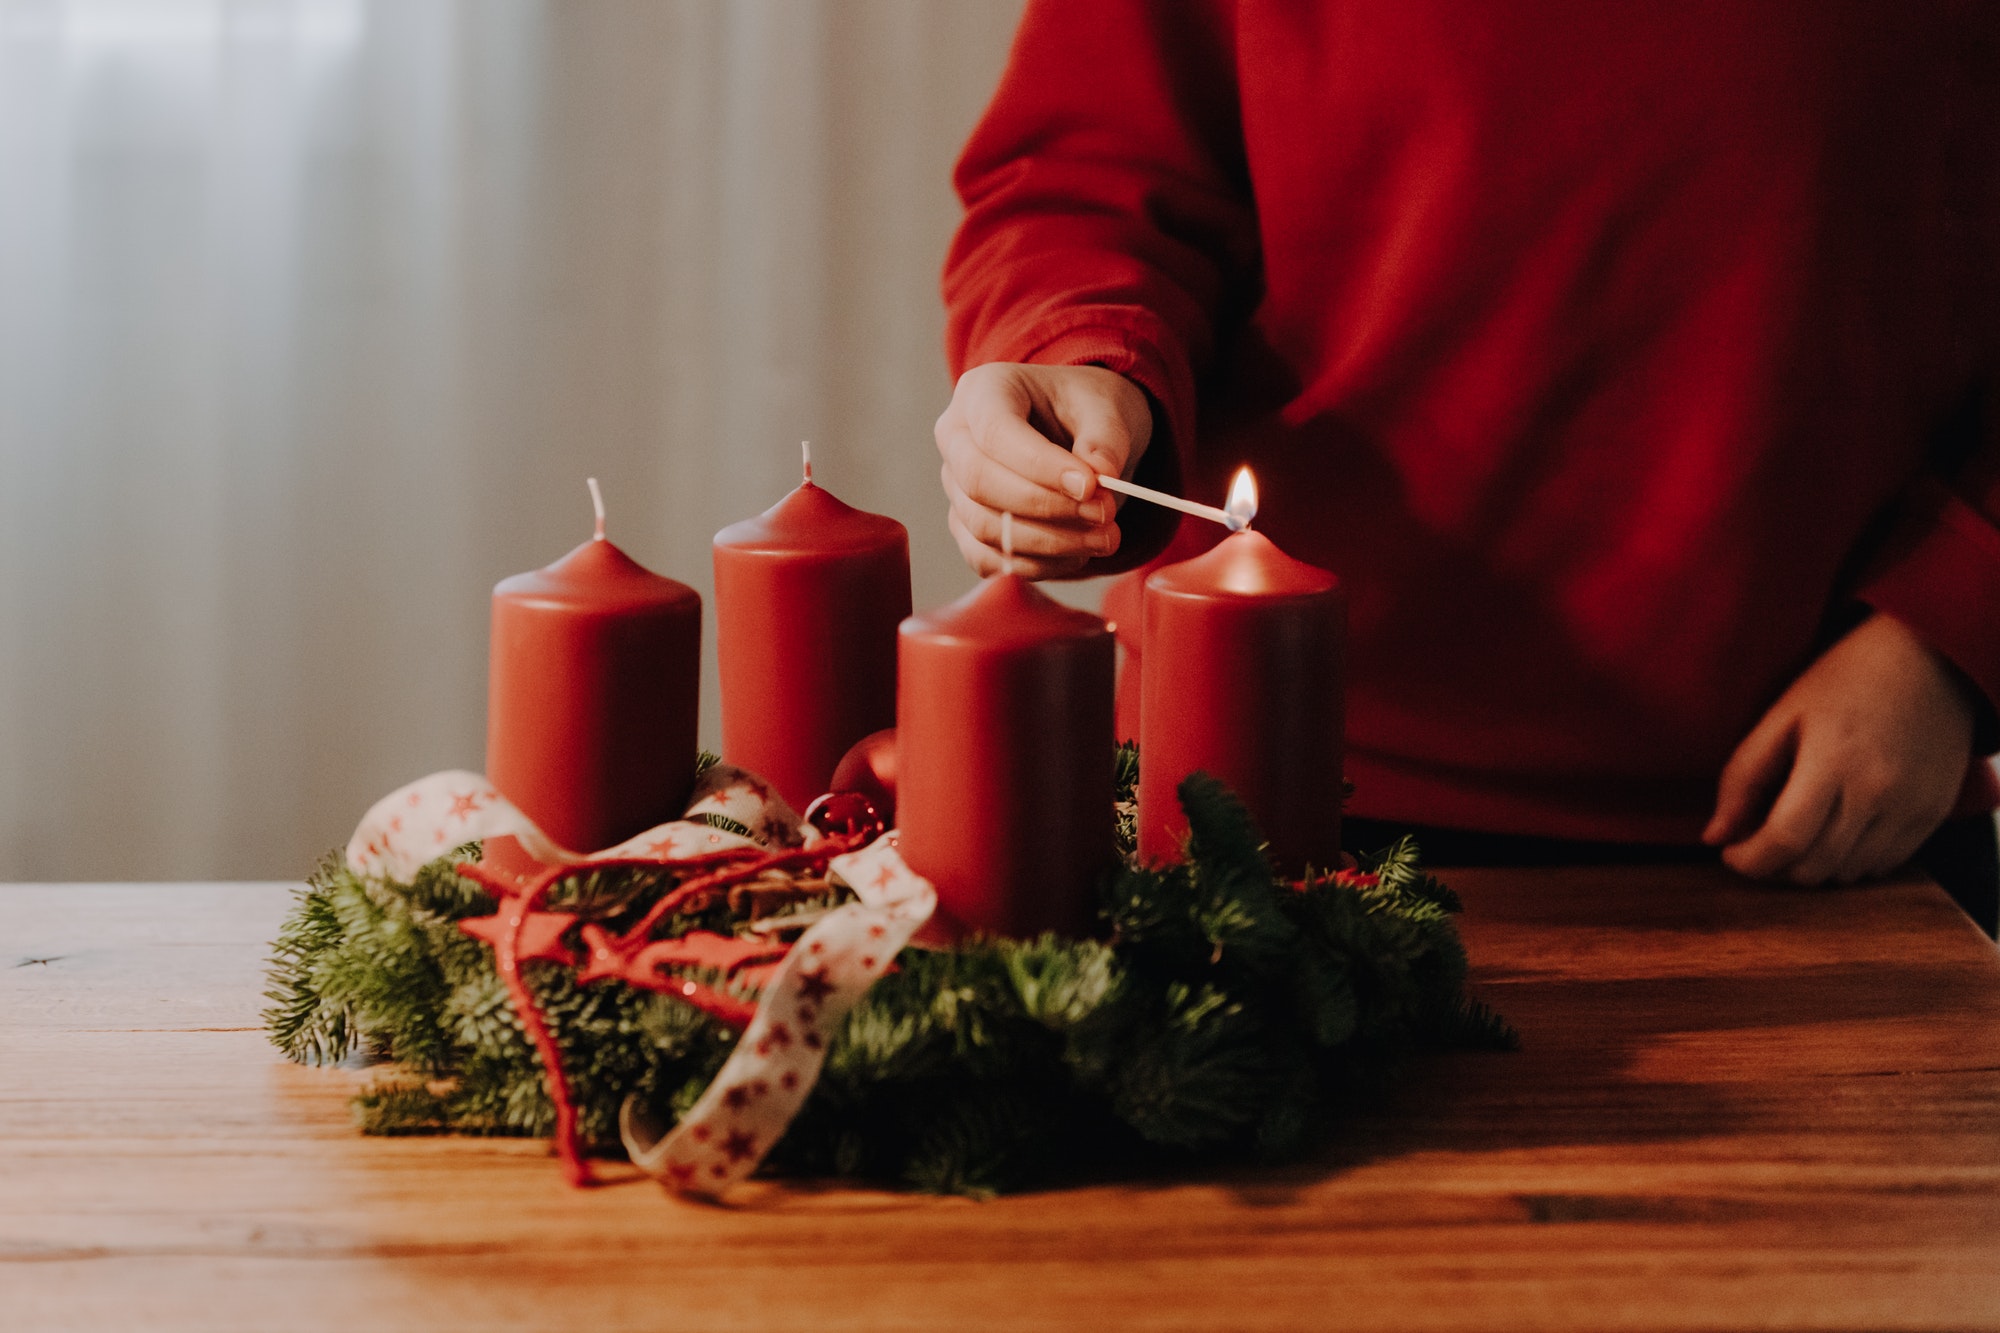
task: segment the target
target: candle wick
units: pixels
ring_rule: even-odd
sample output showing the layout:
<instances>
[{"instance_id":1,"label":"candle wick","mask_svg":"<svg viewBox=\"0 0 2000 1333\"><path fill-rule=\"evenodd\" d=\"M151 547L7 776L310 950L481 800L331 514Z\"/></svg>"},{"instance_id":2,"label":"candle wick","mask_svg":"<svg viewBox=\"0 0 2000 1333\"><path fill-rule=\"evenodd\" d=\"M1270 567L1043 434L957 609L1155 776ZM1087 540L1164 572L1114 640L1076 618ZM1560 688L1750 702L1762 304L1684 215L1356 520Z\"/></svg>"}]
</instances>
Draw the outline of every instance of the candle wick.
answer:
<instances>
[{"instance_id":1,"label":"candle wick","mask_svg":"<svg viewBox=\"0 0 2000 1333\"><path fill-rule=\"evenodd\" d=\"M1003 556L1003 572L1010 575L1014 573L1013 522L1011 511L1003 510L1001 514L1001 522L1000 543Z\"/></svg>"},{"instance_id":2,"label":"candle wick","mask_svg":"<svg viewBox=\"0 0 2000 1333\"><path fill-rule=\"evenodd\" d=\"M813 471L809 440L801 442L803 465L804 482L810 483L813 479Z\"/></svg>"},{"instance_id":3,"label":"candle wick","mask_svg":"<svg viewBox=\"0 0 2000 1333\"><path fill-rule=\"evenodd\" d=\"M594 477L589 477L587 483L593 506L595 522L594 531L594 540L605 541L605 523L606 519L605 508L598 480Z\"/></svg>"}]
</instances>

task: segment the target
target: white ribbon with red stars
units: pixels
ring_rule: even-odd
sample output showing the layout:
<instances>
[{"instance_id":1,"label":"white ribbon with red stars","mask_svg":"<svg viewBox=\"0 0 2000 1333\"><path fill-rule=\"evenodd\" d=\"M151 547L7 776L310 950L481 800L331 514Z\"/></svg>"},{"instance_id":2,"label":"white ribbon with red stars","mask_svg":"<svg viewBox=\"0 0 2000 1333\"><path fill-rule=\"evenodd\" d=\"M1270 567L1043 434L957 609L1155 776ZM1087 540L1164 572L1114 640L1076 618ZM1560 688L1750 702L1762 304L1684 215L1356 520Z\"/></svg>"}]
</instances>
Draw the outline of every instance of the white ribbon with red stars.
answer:
<instances>
[{"instance_id":1,"label":"white ribbon with red stars","mask_svg":"<svg viewBox=\"0 0 2000 1333\"><path fill-rule=\"evenodd\" d=\"M680 1191L715 1195L749 1175L781 1136L804 1103L820 1071L828 1045L842 1020L935 909L934 887L907 867L896 849L896 833L889 832L864 849L835 858L829 869L856 892L857 899L823 916L796 943L762 993L755 1016L711 1086L664 1138L630 1098L621 1113L621 1136L634 1164Z\"/></svg>"},{"instance_id":2,"label":"white ribbon with red stars","mask_svg":"<svg viewBox=\"0 0 2000 1333\"><path fill-rule=\"evenodd\" d=\"M672 1130L662 1135L630 1098L621 1112L621 1135L634 1163L679 1191L715 1196L749 1175L789 1126L815 1082L837 1026L936 908L935 891L903 862L892 830L864 849L834 858L828 869L855 892L857 899L827 913L805 931L765 986L750 1024L711 1086ZM716 763L699 777L686 818L662 824L611 848L583 856L559 847L481 775L453 770L425 777L385 797L369 810L351 839L345 855L354 871L407 883L428 862L469 841L511 836L534 859L549 864L615 859L678 860L733 846L806 846L821 837L754 774ZM752 831L752 838L707 823L703 815L718 815Z\"/></svg>"},{"instance_id":3,"label":"white ribbon with red stars","mask_svg":"<svg viewBox=\"0 0 2000 1333\"><path fill-rule=\"evenodd\" d=\"M817 841L818 835L767 785L747 771L719 763L708 766L696 781L685 817L649 829L612 847L585 855L560 847L480 774L450 770L424 777L379 800L366 814L347 845L346 860L355 871L407 883L423 865L463 843L511 835L534 860L549 864L621 859L677 860L735 846L794 847ZM703 817L717 815L751 830L751 838L710 824Z\"/></svg>"},{"instance_id":4,"label":"white ribbon with red stars","mask_svg":"<svg viewBox=\"0 0 2000 1333\"><path fill-rule=\"evenodd\" d=\"M423 865L465 843L500 836L513 835L534 859L550 862L573 859L495 790L483 776L465 771L446 771L425 777L380 799L365 815L346 846L346 862L355 872L408 883Z\"/></svg>"}]
</instances>

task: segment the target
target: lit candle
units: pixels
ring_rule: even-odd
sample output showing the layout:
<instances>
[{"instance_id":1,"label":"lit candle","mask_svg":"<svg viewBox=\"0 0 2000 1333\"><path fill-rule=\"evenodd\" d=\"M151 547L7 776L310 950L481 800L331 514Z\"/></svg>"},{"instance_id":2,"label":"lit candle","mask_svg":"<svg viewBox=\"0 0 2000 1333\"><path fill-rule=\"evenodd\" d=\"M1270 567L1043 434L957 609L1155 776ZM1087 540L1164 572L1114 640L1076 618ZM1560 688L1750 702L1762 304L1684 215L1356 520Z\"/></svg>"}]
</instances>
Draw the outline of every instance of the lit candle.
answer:
<instances>
[{"instance_id":1,"label":"lit candle","mask_svg":"<svg viewBox=\"0 0 2000 1333\"><path fill-rule=\"evenodd\" d=\"M851 745L895 722L897 626L912 610L908 540L904 526L891 518L853 509L813 483L809 450L805 452L804 482L770 510L717 532L713 545L724 758L769 780L798 811L829 789L833 772Z\"/></svg>"},{"instance_id":2,"label":"lit candle","mask_svg":"<svg viewBox=\"0 0 2000 1333\"><path fill-rule=\"evenodd\" d=\"M595 536L547 568L507 578L493 590L486 775L498 789L562 847L580 852L602 849L681 813L692 784L697 740L701 605L694 589L646 570L605 538L602 499L592 478Z\"/></svg>"},{"instance_id":3,"label":"lit candle","mask_svg":"<svg viewBox=\"0 0 2000 1333\"><path fill-rule=\"evenodd\" d=\"M1176 793L1179 783L1195 770L1212 774L1240 796L1268 842L1274 864L1286 874L1338 866L1342 755L1342 664L1346 603L1334 575L1285 555L1269 539L1245 526L1199 557L1162 568L1146 579L1143 598L1138 816L1138 856L1149 865L1180 860L1188 827ZM1255 487L1246 467L1237 474L1226 510L1247 524L1256 511Z\"/></svg>"},{"instance_id":4,"label":"lit candle","mask_svg":"<svg viewBox=\"0 0 2000 1333\"><path fill-rule=\"evenodd\" d=\"M1050 930L1080 937L1092 929L1098 880L1114 860L1113 635L1100 617L1062 606L1010 571L990 578L957 602L905 621L901 626L895 794L902 855L911 868L936 885L941 912L960 927L1019 938Z\"/></svg>"}]
</instances>

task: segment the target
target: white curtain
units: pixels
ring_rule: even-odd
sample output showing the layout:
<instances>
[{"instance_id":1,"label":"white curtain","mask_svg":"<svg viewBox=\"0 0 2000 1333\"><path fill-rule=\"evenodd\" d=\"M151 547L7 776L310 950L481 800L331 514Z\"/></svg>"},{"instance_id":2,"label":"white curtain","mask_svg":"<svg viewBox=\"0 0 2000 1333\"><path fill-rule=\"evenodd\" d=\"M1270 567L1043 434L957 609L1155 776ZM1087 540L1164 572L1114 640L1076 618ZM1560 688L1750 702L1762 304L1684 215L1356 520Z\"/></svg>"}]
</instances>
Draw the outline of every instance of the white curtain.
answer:
<instances>
[{"instance_id":1,"label":"white curtain","mask_svg":"<svg viewBox=\"0 0 2000 1333\"><path fill-rule=\"evenodd\" d=\"M589 534L586 474L604 481L612 536L644 563L709 591L709 539L718 526L768 506L796 481L799 440L812 439L819 479L852 503L897 515L912 529L918 605L935 604L970 584L945 532L929 426L947 396L935 278L957 212L948 171L1004 60L1017 0L0 0L0 879L294 878L343 837L375 796L428 770L482 764L487 597L497 578L550 561ZM711 651L703 735L718 737Z\"/></svg>"}]
</instances>

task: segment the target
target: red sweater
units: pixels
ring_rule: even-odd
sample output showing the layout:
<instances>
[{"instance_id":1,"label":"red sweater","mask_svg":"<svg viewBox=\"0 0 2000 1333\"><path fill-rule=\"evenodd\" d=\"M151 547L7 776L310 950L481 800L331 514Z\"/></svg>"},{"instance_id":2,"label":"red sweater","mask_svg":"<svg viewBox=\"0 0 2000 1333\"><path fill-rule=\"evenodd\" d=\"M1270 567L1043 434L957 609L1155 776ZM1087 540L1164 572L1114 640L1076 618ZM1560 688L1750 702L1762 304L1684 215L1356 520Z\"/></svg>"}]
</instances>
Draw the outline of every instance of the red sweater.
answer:
<instances>
[{"instance_id":1,"label":"red sweater","mask_svg":"<svg viewBox=\"0 0 2000 1333\"><path fill-rule=\"evenodd\" d=\"M1618 840L1693 841L1712 808L1719 769L1742 736L1855 609L1869 604L1910 624L1993 700L2000 699L2000 404L1996 383L1994 5L1840 0L1700 0L1664 5L1571 0L1032 0L1000 87L957 170L967 214L945 270L951 363L1104 364L1145 386L1163 418L1139 478L1219 503L1230 470L1252 462L1264 495L1258 526L1290 553L1340 573L1352 599L1347 724L1354 813L1471 828ZM1159 510L1128 504L1122 566L1160 553ZM1190 520L1176 551L1220 533ZM1116 619L1136 628L1135 599L1119 588Z\"/></svg>"}]
</instances>

